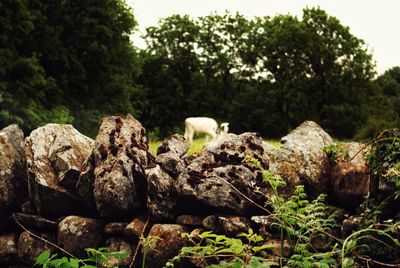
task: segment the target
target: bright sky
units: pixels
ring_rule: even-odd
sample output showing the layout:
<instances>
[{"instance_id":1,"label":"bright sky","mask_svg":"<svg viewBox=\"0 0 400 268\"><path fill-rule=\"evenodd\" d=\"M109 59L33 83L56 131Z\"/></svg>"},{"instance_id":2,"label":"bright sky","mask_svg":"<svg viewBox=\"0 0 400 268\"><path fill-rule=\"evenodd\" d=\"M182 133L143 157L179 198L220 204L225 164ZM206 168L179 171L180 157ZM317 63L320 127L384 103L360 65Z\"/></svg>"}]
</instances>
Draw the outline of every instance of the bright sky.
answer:
<instances>
[{"instance_id":1,"label":"bright sky","mask_svg":"<svg viewBox=\"0 0 400 268\"><path fill-rule=\"evenodd\" d=\"M368 45L368 49L373 55L377 68L378 73L382 73L389 68L396 66L400 66L400 0L281 0L198 0L194 1L182 0L125 0L132 7L135 17L139 24L139 32L133 38L133 42L140 47L144 48L144 42L140 39L139 35L145 33L145 28L151 26L155 26L160 18L168 17L173 14L187 14L193 17L209 15L212 11L222 15L227 10L233 13L237 11L241 14L251 18L255 16L273 16L277 14L290 14L295 15L301 18L303 7L310 7L319 6L323 9L330 15L337 17L343 25L349 26L352 34L359 38L363 39Z\"/></svg>"}]
</instances>

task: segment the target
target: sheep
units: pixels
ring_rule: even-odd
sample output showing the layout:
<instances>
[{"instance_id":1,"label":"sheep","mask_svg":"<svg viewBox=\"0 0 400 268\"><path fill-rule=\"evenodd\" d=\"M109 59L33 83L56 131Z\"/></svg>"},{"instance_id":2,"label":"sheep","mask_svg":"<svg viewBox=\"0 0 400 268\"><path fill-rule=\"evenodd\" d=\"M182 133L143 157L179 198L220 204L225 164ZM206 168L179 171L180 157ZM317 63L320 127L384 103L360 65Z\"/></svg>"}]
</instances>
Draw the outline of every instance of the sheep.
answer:
<instances>
[{"instance_id":1,"label":"sheep","mask_svg":"<svg viewBox=\"0 0 400 268\"><path fill-rule=\"evenodd\" d=\"M186 140L188 140L191 145L193 138L193 136L196 132L197 134L202 133L206 135L206 142L211 136L211 138L215 138L217 137L218 125L216 121L214 119L206 117L190 117L185 119L185 132L184 136ZM221 130L220 135L225 134L228 132L228 123L222 123L221 126Z\"/></svg>"}]
</instances>

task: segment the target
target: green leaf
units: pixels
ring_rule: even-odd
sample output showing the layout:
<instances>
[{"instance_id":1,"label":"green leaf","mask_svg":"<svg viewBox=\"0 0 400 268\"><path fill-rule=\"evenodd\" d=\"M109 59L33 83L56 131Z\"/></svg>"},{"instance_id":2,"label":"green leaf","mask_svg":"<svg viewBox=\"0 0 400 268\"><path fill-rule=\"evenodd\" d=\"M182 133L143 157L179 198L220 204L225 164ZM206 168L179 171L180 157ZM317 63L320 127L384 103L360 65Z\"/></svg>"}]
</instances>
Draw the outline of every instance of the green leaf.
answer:
<instances>
[{"instance_id":1,"label":"green leaf","mask_svg":"<svg viewBox=\"0 0 400 268\"><path fill-rule=\"evenodd\" d=\"M48 262L51 252L50 254L50 250L46 250L42 252L36 259L35 265L42 265Z\"/></svg>"},{"instance_id":2,"label":"green leaf","mask_svg":"<svg viewBox=\"0 0 400 268\"><path fill-rule=\"evenodd\" d=\"M343 268L348 268L353 267L354 263L354 259L350 258L346 258L343 260L342 267Z\"/></svg>"}]
</instances>

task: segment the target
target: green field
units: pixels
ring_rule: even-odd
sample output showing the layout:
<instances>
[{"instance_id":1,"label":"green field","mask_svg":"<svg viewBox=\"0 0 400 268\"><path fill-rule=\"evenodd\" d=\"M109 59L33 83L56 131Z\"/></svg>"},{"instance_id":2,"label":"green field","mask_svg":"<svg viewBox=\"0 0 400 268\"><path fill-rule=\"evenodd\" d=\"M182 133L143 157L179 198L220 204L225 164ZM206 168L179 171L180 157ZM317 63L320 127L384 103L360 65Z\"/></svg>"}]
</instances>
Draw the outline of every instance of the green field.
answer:
<instances>
[{"instance_id":1,"label":"green field","mask_svg":"<svg viewBox=\"0 0 400 268\"><path fill-rule=\"evenodd\" d=\"M192 155L193 153L198 152L202 149L202 147L205 142L205 137L198 137L200 138L193 139L193 143L192 143L190 148L188 152L188 155ZM162 141L156 141L154 142L150 142L149 145L151 152L155 157L157 149L159 147ZM279 148L280 146L280 141L278 140L265 140L265 142L272 144L275 148Z\"/></svg>"}]
</instances>

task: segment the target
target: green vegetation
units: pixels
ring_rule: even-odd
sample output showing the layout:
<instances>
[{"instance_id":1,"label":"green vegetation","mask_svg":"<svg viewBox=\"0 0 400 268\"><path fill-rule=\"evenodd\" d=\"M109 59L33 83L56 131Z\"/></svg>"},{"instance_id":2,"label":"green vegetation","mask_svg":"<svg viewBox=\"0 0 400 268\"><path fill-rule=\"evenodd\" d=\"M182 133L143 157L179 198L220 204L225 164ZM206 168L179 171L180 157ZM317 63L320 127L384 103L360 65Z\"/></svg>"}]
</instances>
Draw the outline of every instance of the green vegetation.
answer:
<instances>
[{"instance_id":1,"label":"green vegetation","mask_svg":"<svg viewBox=\"0 0 400 268\"><path fill-rule=\"evenodd\" d=\"M213 14L195 19L185 15L174 15L160 20L158 24L148 28L145 36L149 46L141 51L130 43L129 36L138 24L124 0L98 0L94 6L91 1L5 0L0 2L0 114L0 128L17 122L26 133L48 122L71 123L84 134L95 137L102 116L131 113L144 125L153 140L159 140L182 129L184 118L191 116L208 116L231 123L232 132L256 131L269 138L281 137L305 120L314 120L332 135L339 138L370 138L383 128L398 127L400 123L400 67L393 68L376 78L372 57L362 40L352 35L348 27L319 8L305 8L301 19L291 15L282 15L249 19L239 14Z\"/></svg>"},{"instance_id":2,"label":"green vegetation","mask_svg":"<svg viewBox=\"0 0 400 268\"><path fill-rule=\"evenodd\" d=\"M86 251L89 257L84 259L79 259L75 257L69 257L71 258L64 257L58 258L58 254L53 254L48 250L41 253L37 258L34 267L53 268L88 268L107 267L109 266L104 266L114 258L118 260L125 258L127 255L126 253L116 252L107 252L107 248L98 248L100 249L87 248Z\"/></svg>"}]
</instances>

